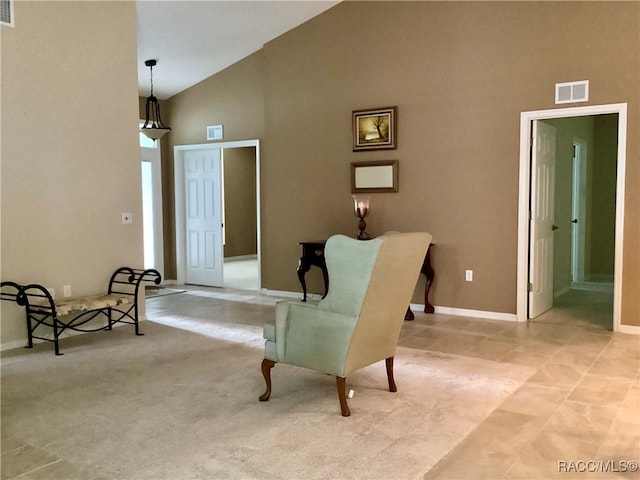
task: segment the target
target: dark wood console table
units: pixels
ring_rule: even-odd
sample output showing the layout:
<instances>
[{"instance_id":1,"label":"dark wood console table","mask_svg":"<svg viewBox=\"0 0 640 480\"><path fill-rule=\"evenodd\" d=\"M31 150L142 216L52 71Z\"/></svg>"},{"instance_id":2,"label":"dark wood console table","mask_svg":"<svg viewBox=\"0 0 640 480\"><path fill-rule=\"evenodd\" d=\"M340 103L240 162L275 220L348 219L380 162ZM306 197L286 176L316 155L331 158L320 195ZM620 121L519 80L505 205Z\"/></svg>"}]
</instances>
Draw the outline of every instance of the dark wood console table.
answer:
<instances>
[{"instance_id":1,"label":"dark wood console table","mask_svg":"<svg viewBox=\"0 0 640 480\"><path fill-rule=\"evenodd\" d=\"M298 242L302 249L302 253L297 270L297 274L303 290L303 297L302 301L306 303L307 295L305 276L312 266L318 267L322 270L325 288L325 292L322 298L326 297L329 285L329 278L324 255L325 241L317 242ZM426 276L425 293L424 295L425 303L424 313L434 313L434 307L429 301L428 296L435 277L435 273L431 265L430 256L431 249L434 245L430 244L421 268L421 272ZM415 317L409 306L405 316L405 320L414 320Z\"/></svg>"},{"instance_id":2,"label":"dark wood console table","mask_svg":"<svg viewBox=\"0 0 640 480\"><path fill-rule=\"evenodd\" d=\"M305 274L309 271L311 266L319 267L322 271L324 280L325 292L322 298L326 297L328 291L329 279L324 255L325 241L321 241L319 242L299 242L299 244L302 248L302 254L299 261L299 265L297 269L297 274L303 290L303 297L302 301L306 303L307 297L307 289L305 279Z\"/></svg>"},{"instance_id":3,"label":"dark wood console table","mask_svg":"<svg viewBox=\"0 0 640 480\"><path fill-rule=\"evenodd\" d=\"M432 247L434 247L434 244L430 244L427 250L427 252L421 268L421 272L426 276L425 292L424 297L425 302L424 313L434 313L435 310L433 305L429 301L428 296L435 277L435 273L431 265L430 254ZM415 317L409 306L405 316L405 320L414 320Z\"/></svg>"}]
</instances>

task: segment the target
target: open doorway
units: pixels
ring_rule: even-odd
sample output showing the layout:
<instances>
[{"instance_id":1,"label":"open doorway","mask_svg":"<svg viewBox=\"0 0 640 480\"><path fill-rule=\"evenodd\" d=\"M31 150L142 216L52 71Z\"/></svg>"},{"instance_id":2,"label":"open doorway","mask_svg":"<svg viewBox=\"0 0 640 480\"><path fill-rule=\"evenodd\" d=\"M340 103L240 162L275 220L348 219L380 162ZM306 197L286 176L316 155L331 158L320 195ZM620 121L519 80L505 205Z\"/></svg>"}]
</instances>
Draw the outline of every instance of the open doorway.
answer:
<instances>
[{"instance_id":1,"label":"open doorway","mask_svg":"<svg viewBox=\"0 0 640 480\"><path fill-rule=\"evenodd\" d=\"M537 122L544 122L556 130L558 138L554 145L557 162L555 173L553 217L550 225L553 230L553 244L550 250L552 271L552 291L551 308L583 309L578 315L584 317L584 311L600 310L609 317L607 329L620 330L621 273L622 259L622 237L624 214L624 168L626 157L626 104L572 108L523 113L521 117L521 134L518 260L518 296L517 315L519 322L532 318L531 305L535 279L531 274L537 267L530 263L530 236L535 227L530 217L535 206L530 203L536 180L531 171L533 161L529 146L531 135ZM586 155L584 195L574 195L575 183L580 181L580 165L576 165L574 150ZM582 282L574 281L580 266L575 263L581 254L576 248L580 241L583 249ZM580 202L584 202L584 221L575 212L580 208ZM585 309L585 304L594 300L598 307ZM545 313L543 309L532 316ZM577 288L587 284L590 288Z\"/></svg>"},{"instance_id":2,"label":"open doorway","mask_svg":"<svg viewBox=\"0 0 640 480\"><path fill-rule=\"evenodd\" d=\"M579 325L597 325L607 330L613 330L613 290L615 247L615 210L618 113L575 117L568 117L536 121L547 125L555 130L553 151L555 152L553 201L550 206L553 211L553 227L549 230L553 243L553 254L551 258L551 287L549 308L562 311L562 322ZM535 302L529 302L529 318L541 321L559 321L558 311L548 314L544 310L534 313ZM536 181L532 175L532 188Z\"/></svg>"},{"instance_id":3,"label":"open doorway","mask_svg":"<svg viewBox=\"0 0 640 480\"><path fill-rule=\"evenodd\" d=\"M258 279L257 230L257 209L256 146L226 148L222 149L223 191L224 278L223 283L225 288L258 291L260 287Z\"/></svg>"},{"instance_id":4,"label":"open doorway","mask_svg":"<svg viewBox=\"0 0 640 480\"><path fill-rule=\"evenodd\" d=\"M174 146L175 217L176 221L176 273L178 284L193 283L188 281L188 271L193 263L189 249L192 243L187 237L188 207L195 194L191 195L188 184L188 166L190 157L194 154L206 157L216 154L221 160L221 172L219 176L221 187L220 201L223 214L221 222L217 224L223 233L209 237L217 239L221 260L214 259L207 263L221 267L221 281L214 284L205 281L195 282L197 284L238 288L259 291L261 285L260 276L261 235L260 228L260 166L259 139L209 144Z\"/></svg>"}]
</instances>

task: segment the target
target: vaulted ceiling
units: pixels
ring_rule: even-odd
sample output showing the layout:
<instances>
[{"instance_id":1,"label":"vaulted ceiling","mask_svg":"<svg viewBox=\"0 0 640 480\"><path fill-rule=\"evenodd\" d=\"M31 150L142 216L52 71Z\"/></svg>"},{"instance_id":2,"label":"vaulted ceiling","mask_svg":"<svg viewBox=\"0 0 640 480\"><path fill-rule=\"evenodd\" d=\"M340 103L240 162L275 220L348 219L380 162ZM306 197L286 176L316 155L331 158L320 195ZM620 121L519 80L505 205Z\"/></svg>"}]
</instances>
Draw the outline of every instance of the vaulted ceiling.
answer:
<instances>
[{"instance_id":1,"label":"vaulted ceiling","mask_svg":"<svg viewBox=\"0 0 640 480\"><path fill-rule=\"evenodd\" d=\"M264 44L301 24L337 4L340 1L308 0L277 1L209 0L192 1L184 0L138 0L136 4L138 37L138 73L139 95L148 97L150 89L150 72L143 62L148 59L156 59L158 63L153 70L154 94L160 99L166 99L207 78L262 48Z\"/></svg>"}]
</instances>

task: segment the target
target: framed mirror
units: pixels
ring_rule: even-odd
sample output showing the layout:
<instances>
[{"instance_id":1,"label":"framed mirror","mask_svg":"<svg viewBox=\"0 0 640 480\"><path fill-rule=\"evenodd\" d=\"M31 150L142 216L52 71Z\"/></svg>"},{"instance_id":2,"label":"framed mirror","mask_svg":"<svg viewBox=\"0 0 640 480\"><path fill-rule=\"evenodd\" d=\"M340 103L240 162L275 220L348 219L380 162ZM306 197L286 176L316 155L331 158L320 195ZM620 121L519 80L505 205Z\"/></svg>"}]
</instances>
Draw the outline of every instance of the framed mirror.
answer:
<instances>
[{"instance_id":1,"label":"framed mirror","mask_svg":"<svg viewBox=\"0 0 640 480\"><path fill-rule=\"evenodd\" d=\"M384 161L351 162L351 193L373 193L394 192L398 191L398 160L386 160Z\"/></svg>"}]
</instances>

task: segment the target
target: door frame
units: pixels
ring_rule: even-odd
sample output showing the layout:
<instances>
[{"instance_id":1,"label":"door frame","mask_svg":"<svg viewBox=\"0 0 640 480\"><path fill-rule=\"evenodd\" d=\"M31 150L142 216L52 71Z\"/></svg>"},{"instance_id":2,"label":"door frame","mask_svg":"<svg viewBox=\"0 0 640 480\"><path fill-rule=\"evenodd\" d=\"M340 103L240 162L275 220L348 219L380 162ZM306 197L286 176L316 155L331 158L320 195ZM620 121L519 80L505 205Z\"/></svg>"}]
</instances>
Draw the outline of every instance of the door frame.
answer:
<instances>
[{"instance_id":1,"label":"door frame","mask_svg":"<svg viewBox=\"0 0 640 480\"><path fill-rule=\"evenodd\" d=\"M186 277L186 252L185 225L184 170L184 152L191 150L222 150L232 148L255 147L256 177L257 247L258 269L258 284L260 289L261 283L261 218L260 195L260 143L259 139L212 143L206 144L180 145L174 146L174 175L175 209L176 251L176 275L178 284L184 284Z\"/></svg>"},{"instance_id":2,"label":"door frame","mask_svg":"<svg viewBox=\"0 0 640 480\"><path fill-rule=\"evenodd\" d=\"M163 279L164 277L164 247L163 224L163 213L162 202L163 194L162 189L161 166L161 153L159 148L141 147L141 163L150 163L152 170L152 182L153 224L154 250L154 268L160 272ZM148 158L145 154L149 154Z\"/></svg>"},{"instance_id":3,"label":"door frame","mask_svg":"<svg viewBox=\"0 0 640 480\"><path fill-rule=\"evenodd\" d=\"M516 284L517 291L516 320L522 322L527 321L528 311L529 216L529 203L531 182L530 173L530 142L533 120L587 116L606 114L618 114L618 144L616 190L615 237L613 322L614 331L619 331L625 333L635 333L635 327L621 325L622 272L623 264L623 247L625 192L625 174L627 134L627 103L564 108L545 110L521 112L520 125L520 143L518 219L517 277Z\"/></svg>"},{"instance_id":4,"label":"door frame","mask_svg":"<svg viewBox=\"0 0 640 480\"><path fill-rule=\"evenodd\" d=\"M580 138L574 137L573 144L575 149L572 167L572 221L576 219L576 223L572 225L571 238L571 284L584 282L585 258L585 225L586 199L582 191L583 183L586 183L587 160L588 156L587 151L587 142Z\"/></svg>"}]
</instances>

